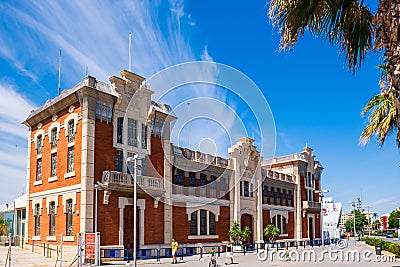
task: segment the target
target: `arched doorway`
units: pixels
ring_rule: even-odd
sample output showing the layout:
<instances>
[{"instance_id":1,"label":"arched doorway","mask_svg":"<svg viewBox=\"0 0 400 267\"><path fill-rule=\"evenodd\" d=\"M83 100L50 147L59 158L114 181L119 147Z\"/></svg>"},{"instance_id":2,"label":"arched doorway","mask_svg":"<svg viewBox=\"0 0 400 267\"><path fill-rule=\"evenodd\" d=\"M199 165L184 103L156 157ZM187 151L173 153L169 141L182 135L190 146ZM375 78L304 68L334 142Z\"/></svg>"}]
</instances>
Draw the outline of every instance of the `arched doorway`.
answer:
<instances>
[{"instance_id":1,"label":"arched doorway","mask_svg":"<svg viewBox=\"0 0 400 267\"><path fill-rule=\"evenodd\" d=\"M310 240L314 240L314 227L313 218L309 217L308 222L309 220L308 227L309 225L308 233L309 231L309 236Z\"/></svg>"},{"instance_id":2,"label":"arched doorway","mask_svg":"<svg viewBox=\"0 0 400 267\"><path fill-rule=\"evenodd\" d=\"M253 217L249 214L243 214L241 217L241 225L242 231L246 226L250 228L251 233L249 238L248 241L248 242L252 243L253 241Z\"/></svg>"}]
</instances>

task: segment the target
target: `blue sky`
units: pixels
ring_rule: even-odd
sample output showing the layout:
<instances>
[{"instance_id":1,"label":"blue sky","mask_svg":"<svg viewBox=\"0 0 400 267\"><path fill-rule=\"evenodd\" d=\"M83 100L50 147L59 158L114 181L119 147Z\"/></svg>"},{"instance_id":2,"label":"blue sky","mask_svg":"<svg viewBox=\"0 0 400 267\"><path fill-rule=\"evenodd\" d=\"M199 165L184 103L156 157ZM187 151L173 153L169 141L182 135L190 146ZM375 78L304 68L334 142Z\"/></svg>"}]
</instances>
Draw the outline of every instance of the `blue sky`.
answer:
<instances>
[{"instance_id":1,"label":"blue sky","mask_svg":"<svg viewBox=\"0 0 400 267\"><path fill-rule=\"evenodd\" d=\"M358 139L365 122L360 116L361 109L371 96L379 91L378 84L379 74L375 67L381 61L372 53L364 63L363 68L353 75L346 70L345 64L337 49L307 34L290 52L278 52L279 36L266 17L266 1L252 1L246 4L239 1L188 0L184 1L127 1L30 1L30 3L17 1L1 1L0 6L0 119L0 169L3 188L0 198L0 202L10 201L25 191L26 143L27 129L19 123L29 114L29 110L39 106L57 94L57 50L62 49L62 88L69 88L84 78L86 66L90 74L104 81L127 66L128 33L133 32L132 71L147 77L171 65L194 60L209 60L229 65L241 71L256 83L267 100L274 116L276 128L276 155L281 155L300 152L306 143L311 147L325 168L322 181L324 189L328 189L335 200L343 203L345 211L350 209L348 202L362 193L364 205L369 205L380 214L388 212L400 205L397 186L400 175L400 155L392 135L382 149L374 140L365 147L358 146Z\"/></svg>"}]
</instances>

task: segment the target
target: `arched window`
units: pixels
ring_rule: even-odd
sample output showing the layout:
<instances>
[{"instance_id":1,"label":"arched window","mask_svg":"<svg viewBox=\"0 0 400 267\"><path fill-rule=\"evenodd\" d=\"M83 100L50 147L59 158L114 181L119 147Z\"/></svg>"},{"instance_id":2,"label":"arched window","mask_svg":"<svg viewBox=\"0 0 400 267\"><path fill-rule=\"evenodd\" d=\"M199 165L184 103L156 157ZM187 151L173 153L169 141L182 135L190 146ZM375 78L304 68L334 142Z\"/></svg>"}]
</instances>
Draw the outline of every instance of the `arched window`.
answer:
<instances>
[{"instance_id":1,"label":"arched window","mask_svg":"<svg viewBox=\"0 0 400 267\"><path fill-rule=\"evenodd\" d=\"M75 134L75 123L74 119L72 119L68 121L68 129L67 127L68 135L68 141L69 143L74 142Z\"/></svg>"},{"instance_id":2,"label":"arched window","mask_svg":"<svg viewBox=\"0 0 400 267\"><path fill-rule=\"evenodd\" d=\"M176 182L177 185L184 185L184 171L180 169L177 169Z\"/></svg>"},{"instance_id":3,"label":"arched window","mask_svg":"<svg viewBox=\"0 0 400 267\"><path fill-rule=\"evenodd\" d=\"M272 224L273 224L280 230L280 234L285 234L287 233L286 226L287 222L285 217L281 215L278 214L272 218Z\"/></svg>"},{"instance_id":4,"label":"arched window","mask_svg":"<svg viewBox=\"0 0 400 267\"><path fill-rule=\"evenodd\" d=\"M43 137L44 136L41 135L37 136L37 155L41 155L42 153L43 141Z\"/></svg>"},{"instance_id":5,"label":"arched window","mask_svg":"<svg viewBox=\"0 0 400 267\"><path fill-rule=\"evenodd\" d=\"M201 209L191 213L190 218L190 235L193 236L199 235L201 236L212 235L216 235L216 218L215 214L207 210Z\"/></svg>"}]
</instances>

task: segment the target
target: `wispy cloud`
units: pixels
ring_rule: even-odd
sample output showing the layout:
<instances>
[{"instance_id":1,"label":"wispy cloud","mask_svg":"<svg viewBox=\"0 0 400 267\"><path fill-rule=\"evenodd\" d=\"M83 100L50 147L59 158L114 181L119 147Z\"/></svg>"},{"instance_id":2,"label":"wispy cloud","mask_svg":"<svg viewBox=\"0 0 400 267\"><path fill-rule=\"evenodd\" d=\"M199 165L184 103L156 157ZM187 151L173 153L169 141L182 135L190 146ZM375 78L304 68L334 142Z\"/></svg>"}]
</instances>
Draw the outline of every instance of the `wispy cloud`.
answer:
<instances>
[{"instance_id":1,"label":"wispy cloud","mask_svg":"<svg viewBox=\"0 0 400 267\"><path fill-rule=\"evenodd\" d=\"M397 197L395 196L391 196L393 197L389 197L377 200L367 204L367 206L370 206L376 208L378 206L380 206L384 204L390 203L397 199Z\"/></svg>"}]
</instances>

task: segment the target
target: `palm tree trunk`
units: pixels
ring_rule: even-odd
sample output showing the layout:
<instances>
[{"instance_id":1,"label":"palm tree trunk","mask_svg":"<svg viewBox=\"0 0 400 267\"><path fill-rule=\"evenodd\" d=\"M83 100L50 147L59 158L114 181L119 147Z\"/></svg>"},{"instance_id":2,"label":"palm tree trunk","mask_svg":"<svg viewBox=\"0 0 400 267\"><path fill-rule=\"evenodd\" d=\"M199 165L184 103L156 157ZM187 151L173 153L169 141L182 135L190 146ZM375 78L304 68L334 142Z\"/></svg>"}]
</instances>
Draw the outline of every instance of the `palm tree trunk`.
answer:
<instances>
[{"instance_id":1,"label":"palm tree trunk","mask_svg":"<svg viewBox=\"0 0 400 267\"><path fill-rule=\"evenodd\" d=\"M400 51L400 5L399 1L385 0L379 0L380 4L374 20L374 23L376 31L375 50L382 50L384 54L384 60L388 67L387 72L389 85L395 96L395 104L397 108L397 124L400 129Z\"/></svg>"}]
</instances>

